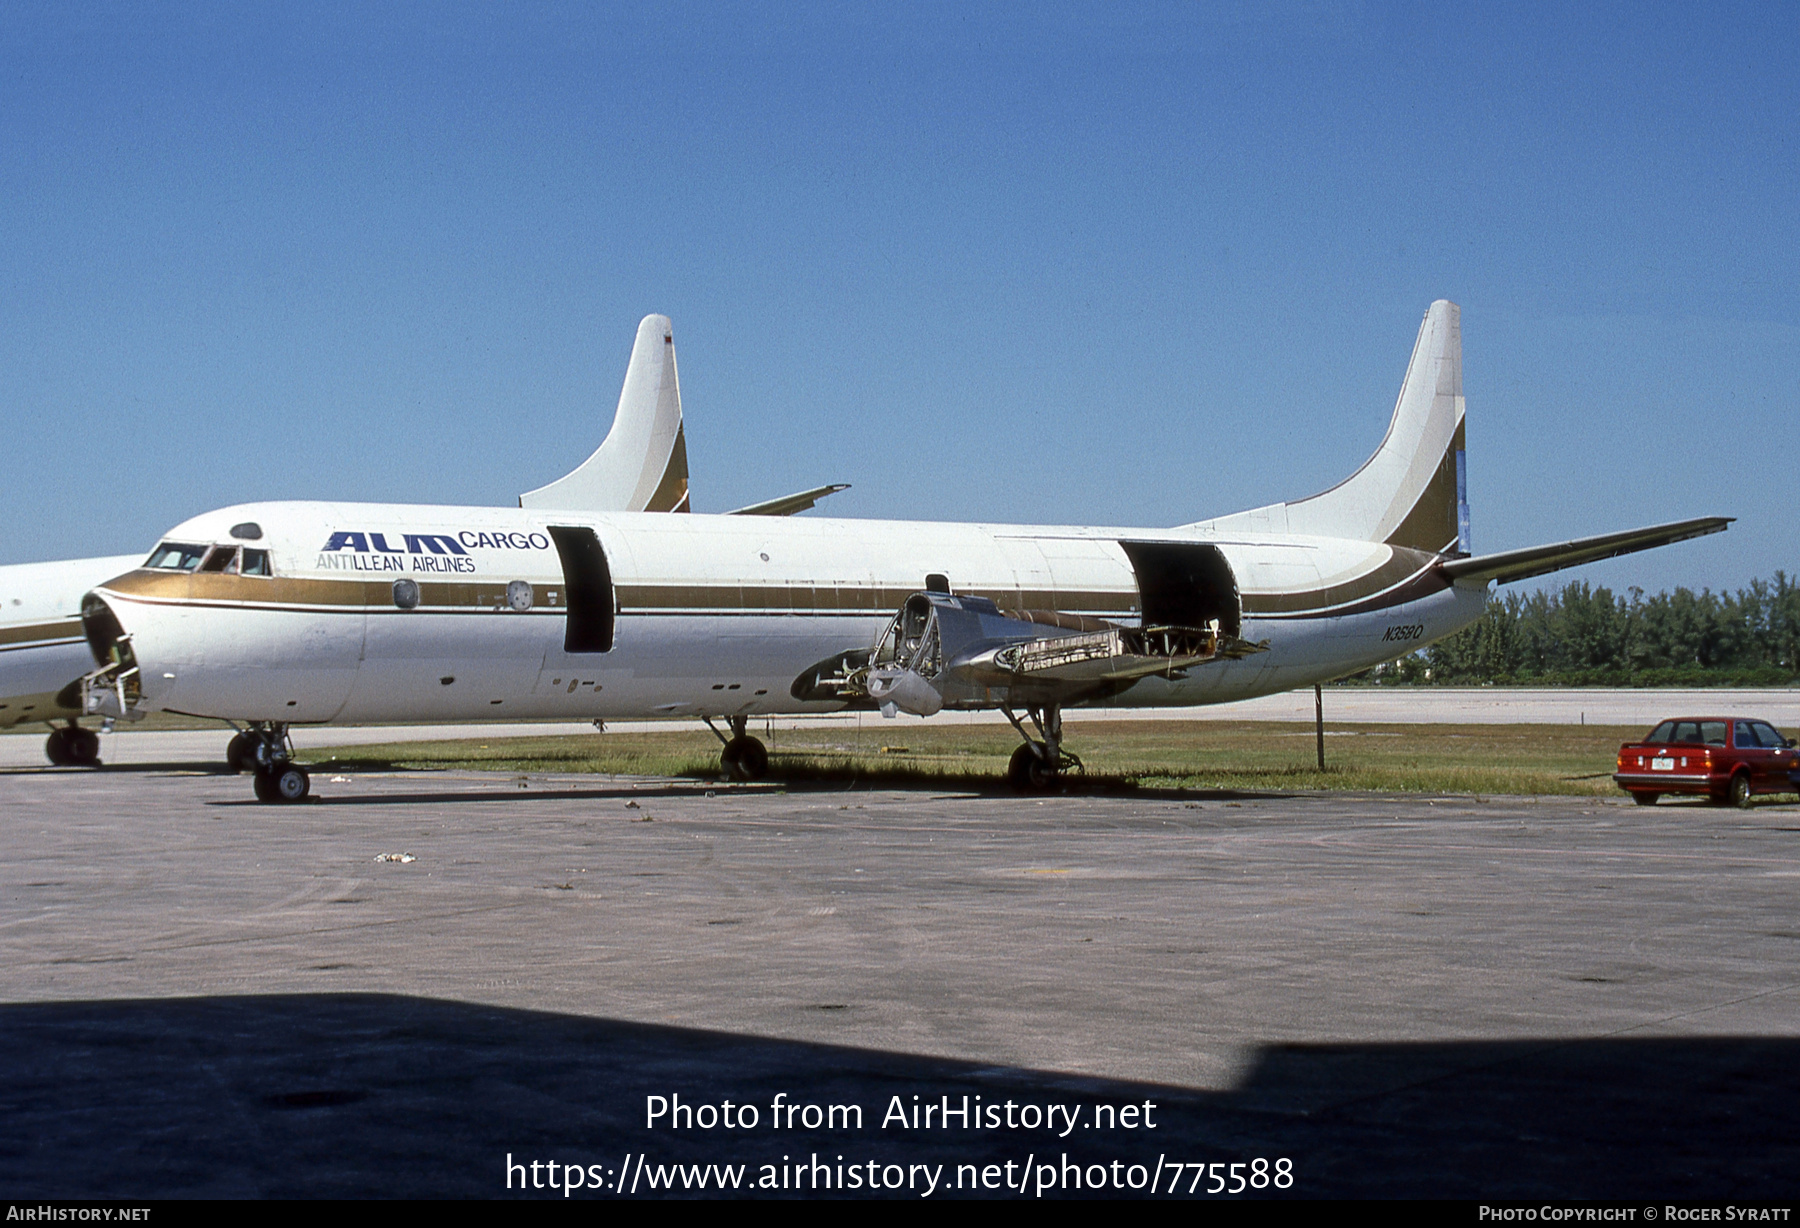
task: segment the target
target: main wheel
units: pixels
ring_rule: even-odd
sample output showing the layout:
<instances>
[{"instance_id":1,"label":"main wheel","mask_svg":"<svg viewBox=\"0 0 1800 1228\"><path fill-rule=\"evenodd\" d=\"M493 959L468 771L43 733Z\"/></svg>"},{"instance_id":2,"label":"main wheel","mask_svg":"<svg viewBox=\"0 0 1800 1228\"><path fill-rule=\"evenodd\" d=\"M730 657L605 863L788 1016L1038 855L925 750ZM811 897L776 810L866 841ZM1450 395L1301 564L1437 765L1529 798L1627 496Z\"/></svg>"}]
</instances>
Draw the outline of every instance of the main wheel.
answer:
<instances>
[{"instance_id":1,"label":"main wheel","mask_svg":"<svg viewBox=\"0 0 1800 1228\"><path fill-rule=\"evenodd\" d=\"M754 782L766 775L768 764L767 750L758 739L746 735L731 739L723 748L721 754L721 765L729 779Z\"/></svg>"},{"instance_id":2,"label":"main wheel","mask_svg":"<svg viewBox=\"0 0 1800 1228\"><path fill-rule=\"evenodd\" d=\"M1661 795L1655 792L1645 791L1631 793L1634 803L1641 806L1648 806L1656 804Z\"/></svg>"},{"instance_id":3,"label":"main wheel","mask_svg":"<svg viewBox=\"0 0 1800 1228\"><path fill-rule=\"evenodd\" d=\"M55 766L70 766L74 762L68 737L69 730L62 728L53 728L46 741L45 753L50 763Z\"/></svg>"},{"instance_id":4,"label":"main wheel","mask_svg":"<svg viewBox=\"0 0 1800 1228\"><path fill-rule=\"evenodd\" d=\"M1748 809L1752 804L1752 793L1749 773L1741 772L1732 778L1728 790L1727 798L1730 804L1741 809Z\"/></svg>"},{"instance_id":5,"label":"main wheel","mask_svg":"<svg viewBox=\"0 0 1800 1228\"><path fill-rule=\"evenodd\" d=\"M75 727L67 730L67 745L72 761L79 766L96 767L102 765L99 757L100 743L98 735L88 729Z\"/></svg>"},{"instance_id":6,"label":"main wheel","mask_svg":"<svg viewBox=\"0 0 1800 1228\"><path fill-rule=\"evenodd\" d=\"M228 743L225 756L228 767L234 772L241 772L255 769L256 765L255 757L256 741L247 734L237 732Z\"/></svg>"},{"instance_id":7,"label":"main wheel","mask_svg":"<svg viewBox=\"0 0 1800 1228\"><path fill-rule=\"evenodd\" d=\"M1044 791L1053 787L1058 777L1058 771L1045 761L1032 745L1026 744L1017 748L1009 760L1007 779L1014 789L1021 792Z\"/></svg>"}]
</instances>

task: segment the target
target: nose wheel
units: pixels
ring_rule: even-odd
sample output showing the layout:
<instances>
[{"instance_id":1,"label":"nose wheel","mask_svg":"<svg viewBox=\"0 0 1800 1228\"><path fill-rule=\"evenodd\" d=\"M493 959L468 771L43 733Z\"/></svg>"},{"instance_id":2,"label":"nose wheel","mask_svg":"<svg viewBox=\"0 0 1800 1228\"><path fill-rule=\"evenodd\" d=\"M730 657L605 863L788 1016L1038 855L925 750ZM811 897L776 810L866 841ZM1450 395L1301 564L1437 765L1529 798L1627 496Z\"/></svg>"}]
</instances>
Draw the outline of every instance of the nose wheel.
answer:
<instances>
[{"instance_id":1,"label":"nose wheel","mask_svg":"<svg viewBox=\"0 0 1800 1228\"><path fill-rule=\"evenodd\" d=\"M241 757L253 773L253 790L257 800L266 803L290 803L302 801L310 794L310 776L303 768L292 762L292 749L286 725L278 723L255 723L232 740L232 747L239 747L239 739L246 740L240 748Z\"/></svg>"},{"instance_id":2,"label":"nose wheel","mask_svg":"<svg viewBox=\"0 0 1800 1228\"><path fill-rule=\"evenodd\" d=\"M93 731L83 728L72 721L64 728L53 728L46 741L45 752L50 764L57 766L98 767L102 764L99 755L99 738Z\"/></svg>"},{"instance_id":3,"label":"nose wheel","mask_svg":"<svg viewBox=\"0 0 1800 1228\"><path fill-rule=\"evenodd\" d=\"M253 777L254 793L258 800L267 803L284 803L301 801L310 794L310 776L304 769L290 763L268 768L258 768Z\"/></svg>"},{"instance_id":4,"label":"nose wheel","mask_svg":"<svg viewBox=\"0 0 1800 1228\"><path fill-rule=\"evenodd\" d=\"M253 770L257 767L255 755L256 740L249 734L240 732L234 735L228 743L225 756L227 765L235 774Z\"/></svg>"}]
</instances>

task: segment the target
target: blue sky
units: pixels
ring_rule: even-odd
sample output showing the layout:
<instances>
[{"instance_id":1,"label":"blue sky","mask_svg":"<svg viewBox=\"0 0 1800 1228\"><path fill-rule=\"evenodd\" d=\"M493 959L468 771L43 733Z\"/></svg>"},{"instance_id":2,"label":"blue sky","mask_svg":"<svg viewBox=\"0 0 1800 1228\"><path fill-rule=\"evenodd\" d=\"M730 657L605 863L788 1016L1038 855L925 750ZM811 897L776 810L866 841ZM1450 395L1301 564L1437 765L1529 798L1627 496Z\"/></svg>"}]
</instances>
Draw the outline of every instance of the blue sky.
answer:
<instances>
[{"instance_id":1,"label":"blue sky","mask_svg":"<svg viewBox=\"0 0 1800 1228\"><path fill-rule=\"evenodd\" d=\"M32 5L0 8L0 479L9 525L0 563L138 550L196 511L262 497L501 504L571 468L605 433L639 316L674 317L698 510L719 510L832 480L855 484L825 506L836 515L1164 525L1310 493L1346 475L1379 441L1424 307L1441 296L1462 304L1474 546L1490 551L1702 514L1739 516L1730 534L1567 573L1614 587L1732 586L1800 563L1793 530L1800 418L1800 22L1791 6L1215 4L859 5Z\"/></svg>"}]
</instances>

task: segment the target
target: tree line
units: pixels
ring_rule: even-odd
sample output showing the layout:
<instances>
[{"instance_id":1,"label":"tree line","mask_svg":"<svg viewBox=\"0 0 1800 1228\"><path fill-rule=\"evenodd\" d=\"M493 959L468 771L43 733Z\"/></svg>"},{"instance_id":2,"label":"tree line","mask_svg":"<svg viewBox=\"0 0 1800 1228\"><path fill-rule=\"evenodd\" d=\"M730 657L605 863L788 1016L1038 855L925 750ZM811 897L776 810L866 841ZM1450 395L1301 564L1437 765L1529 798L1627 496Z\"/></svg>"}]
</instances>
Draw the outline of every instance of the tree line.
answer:
<instances>
[{"instance_id":1,"label":"tree line","mask_svg":"<svg viewBox=\"0 0 1800 1228\"><path fill-rule=\"evenodd\" d=\"M1681 588L1648 596L1636 587L1616 596L1610 589L1573 581L1558 590L1493 595L1479 622L1408 657L1361 674L1356 680L1388 683L1631 686L1771 686L1800 682L1800 584L1781 570L1770 580L1757 580L1731 594Z\"/></svg>"}]
</instances>

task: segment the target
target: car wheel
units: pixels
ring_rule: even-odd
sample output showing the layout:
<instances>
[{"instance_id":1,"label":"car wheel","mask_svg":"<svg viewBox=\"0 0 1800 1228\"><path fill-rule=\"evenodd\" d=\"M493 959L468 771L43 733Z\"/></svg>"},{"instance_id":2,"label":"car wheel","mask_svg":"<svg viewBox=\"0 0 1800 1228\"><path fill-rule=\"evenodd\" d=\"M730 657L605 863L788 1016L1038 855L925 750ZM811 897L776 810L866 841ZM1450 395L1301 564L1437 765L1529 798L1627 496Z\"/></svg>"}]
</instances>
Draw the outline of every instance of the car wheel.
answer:
<instances>
[{"instance_id":1,"label":"car wheel","mask_svg":"<svg viewBox=\"0 0 1800 1228\"><path fill-rule=\"evenodd\" d=\"M1641 791L1632 793L1632 798L1635 804L1642 806L1648 806L1656 804L1661 795L1655 792Z\"/></svg>"},{"instance_id":2,"label":"car wheel","mask_svg":"<svg viewBox=\"0 0 1800 1228\"><path fill-rule=\"evenodd\" d=\"M1752 804L1752 793L1750 779L1748 773L1739 773L1732 778L1728 791L1728 801L1734 806L1741 809L1748 809Z\"/></svg>"}]
</instances>

